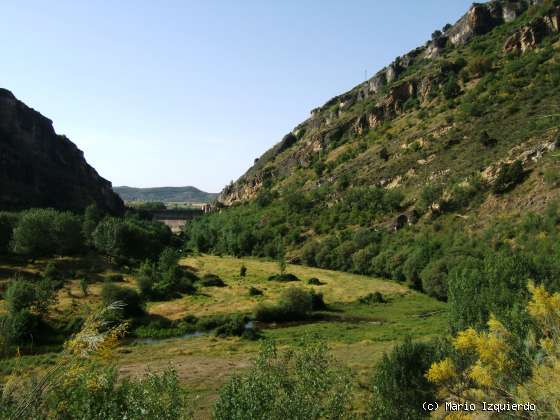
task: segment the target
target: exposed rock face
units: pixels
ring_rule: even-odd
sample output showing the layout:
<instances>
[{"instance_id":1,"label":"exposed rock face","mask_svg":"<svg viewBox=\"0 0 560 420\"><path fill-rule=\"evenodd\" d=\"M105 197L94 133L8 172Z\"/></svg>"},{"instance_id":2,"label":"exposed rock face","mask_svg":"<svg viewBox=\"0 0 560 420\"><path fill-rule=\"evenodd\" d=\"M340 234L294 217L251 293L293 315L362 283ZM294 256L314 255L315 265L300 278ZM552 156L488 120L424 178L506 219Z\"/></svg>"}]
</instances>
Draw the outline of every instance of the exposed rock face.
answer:
<instances>
[{"instance_id":1,"label":"exposed rock face","mask_svg":"<svg viewBox=\"0 0 560 420\"><path fill-rule=\"evenodd\" d=\"M318 153L327 149L329 145L337 144L347 129L360 136L368 130L376 127L402 114L405 102L412 98L417 99L422 107L433 99L433 93L440 89L449 72L458 72L461 68L453 68L454 63L442 63L440 71L428 74L411 74L410 67L435 58L446 48L467 43L475 36L486 34L496 27L519 17L532 5L542 4L545 0L492 0L485 3L474 3L464 16L455 23L433 33L432 37L426 44L398 57L368 80L341 95L331 98L323 106L312 109L310 118L299 125L294 131L296 140L286 137L263 155L230 189L225 189L219 199L226 205L254 197L263 183L262 172L273 166L277 177L289 176L294 167L307 167L312 164ZM547 35L560 29L560 13L554 12L542 18L524 32L513 35L508 48L524 50L538 43ZM360 101L368 104L357 113L353 110L346 112L351 106ZM453 138L446 140L447 148L461 140ZM390 188L398 185L399 179L393 179L386 187ZM289 152L273 162L275 156L289 148Z\"/></svg>"},{"instance_id":2,"label":"exposed rock face","mask_svg":"<svg viewBox=\"0 0 560 420\"><path fill-rule=\"evenodd\" d=\"M117 215L124 211L123 201L112 191L111 183L101 177L97 173L85 160L82 152L67 137L56 134L51 121L21 102L8 90L0 89L0 209L14 210L35 207L51 207L60 209L80 210L95 202L101 208Z\"/></svg>"},{"instance_id":3,"label":"exposed rock face","mask_svg":"<svg viewBox=\"0 0 560 420\"><path fill-rule=\"evenodd\" d=\"M517 31L507 39L504 45L504 51L508 53L522 53L535 48L547 35L560 31L560 7L558 7L549 14L543 17L539 17L535 19L528 25Z\"/></svg>"}]
</instances>

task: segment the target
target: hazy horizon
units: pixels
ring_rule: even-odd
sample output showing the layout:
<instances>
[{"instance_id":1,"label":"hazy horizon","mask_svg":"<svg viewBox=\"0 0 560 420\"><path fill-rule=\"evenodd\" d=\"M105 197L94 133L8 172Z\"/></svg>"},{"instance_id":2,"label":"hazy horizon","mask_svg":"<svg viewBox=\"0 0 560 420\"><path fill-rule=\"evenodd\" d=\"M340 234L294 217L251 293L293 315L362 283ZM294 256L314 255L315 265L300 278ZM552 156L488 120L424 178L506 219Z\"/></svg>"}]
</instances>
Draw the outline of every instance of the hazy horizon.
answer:
<instances>
[{"instance_id":1,"label":"hazy horizon","mask_svg":"<svg viewBox=\"0 0 560 420\"><path fill-rule=\"evenodd\" d=\"M66 135L83 151L89 163L115 186L129 186L142 188L192 186L207 192L219 192L228 182L241 176L259 156L310 115L309 111L361 82L399 56L424 43L433 31L455 21L466 12L472 2L436 0L418 2L404 1L379 4L364 1L340 2L328 1L320 3L288 1L276 4L248 1L241 5L215 1L201 3L172 1L161 4L124 1L115 6L102 0L94 3L62 1L53 4L39 1L3 5L4 23L0 32L5 47L1 86L13 92L15 96L53 121L57 133Z\"/></svg>"}]
</instances>

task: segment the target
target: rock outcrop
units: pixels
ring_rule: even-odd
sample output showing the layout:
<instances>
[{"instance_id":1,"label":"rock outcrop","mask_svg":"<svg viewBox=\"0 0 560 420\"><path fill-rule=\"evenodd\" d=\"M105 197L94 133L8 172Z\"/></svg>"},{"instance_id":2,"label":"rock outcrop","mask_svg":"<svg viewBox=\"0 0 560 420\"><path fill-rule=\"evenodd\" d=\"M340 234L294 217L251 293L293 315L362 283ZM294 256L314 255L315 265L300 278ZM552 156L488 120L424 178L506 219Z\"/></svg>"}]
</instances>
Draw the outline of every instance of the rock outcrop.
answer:
<instances>
[{"instance_id":1,"label":"rock outcrop","mask_svg":"<svg viewBox=\"0 0 560 420\"><path fill-rule=\"evenodd\" d=\"M112 191L111 183L99 176L95 170L86 161L81 150L66 137L55 133L51 120L25 105L6 89L0 89L0 210L16 210L34 207L49 207L78 211L95 202L100 208L117 215L124 211L123 201Z\"/></svg>"},{"instance_id":2,"label":"rock outcrop","mask_svg":"<svg viewBox=\"0 0 560 420\"><path fill-rule=\"evenodd\" d=\"M529 24L523 27L517 31L507 39L504 45L504 51L507 53L523 53L529 50L536 48L539 43L547 36L560 31L560 7L557 7L550 13L545 16L536 18Z\"/></svg>"},{"instance_id":3,"label":"rock outcrop","mask_svg":"<svg viewBox=\"0 0 560 420\"><path fill-rule=\"evenodd\" d=\"M262 184L262 172L274 166L275 176L286 177L294 167L309 167L320 152L339 142L345 134L345 130L350 130L355 135L361 136L367 131L393 119L407 111L405 105L410 98L411 108L426 106L441 88L450 72L458 73L462 68L453 68L457 64L443 61L438 70L424 75L410 71L412 66L434 59L447 48L468 43L474 37L488 33L498 26L515 20L527 11L529 7L541 4L547 0L492 0L485 3L474 3L465 14L453 25L449 24L434 32L427 43L397 58L370 78L347 92L329 99L325 104L312 110L310 118L302 123L280 142L270 149L232 186L222 192L219 199L226 205L253 198ZM559 30L559 13L555 12L537 20L525 30L513 35L507 44L509 49L526 49L538 44L546 35ZM365 104L358 113L350 108L358 102ZM448 146L455 144L458 139L448 139ZM280 158L276 156L287 150L286 154Z\"/></svg>"}]
</instances>

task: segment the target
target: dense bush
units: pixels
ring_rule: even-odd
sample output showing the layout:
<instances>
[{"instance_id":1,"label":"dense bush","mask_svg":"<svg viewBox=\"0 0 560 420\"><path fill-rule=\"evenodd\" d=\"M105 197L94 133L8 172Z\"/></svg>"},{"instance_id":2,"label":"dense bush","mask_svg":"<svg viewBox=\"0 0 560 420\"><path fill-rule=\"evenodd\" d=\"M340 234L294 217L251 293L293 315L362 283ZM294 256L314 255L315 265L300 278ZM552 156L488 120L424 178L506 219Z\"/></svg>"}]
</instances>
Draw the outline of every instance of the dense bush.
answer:
<instances>
[{"instance_id":1,"label":"dense bush","mask_svg":"<svg viewBox=\"0 0 560 420\"><path fill-rule=\"evenodd\" d=\"M308 278L307 284L312 285L320 286L326 284L322 282L318 279L319 278L313 277L309 279Z\"/></svg>"},{"instance_id":2,"label":"dense bush","mask_svg":"<svg viewBox=\"0 0 560 420\"><path fill-rule=\"evenodd\" d=\"M107 218L100 222L92 234L93 242L96 248L100 251L112 257L122 257L140 260L157 258L172 241L172 234L169 228L162 223L142 220L134 217L128 217L124 219Z\"/></svg>"},{"instance_id":3,"label":"dense bush","mask_svg":"<svg viewBox=\"0 0 560 420\"><path fill-rule=\"evenodd\" d=\"M10 281L3 296L8 313L0 317L0 353L7 352L11 346L20 345L24 345L39 341L41 334L45 329L43 319L49 308L56 300L56 291L58 287L58 283L47 277L42 278L35 281L31 281L18 277Z\"/></svg>"},{"instance_id":4,"label":"dense bush","mask_svg":"<svg viewBox=\"0 0 560 420\"><path fill-rule=\"evenodd\" d=\"M200 281L200 285L207 287L225 287L226 285L224 281L218 276L214 274L208 273L204 275L203 275Z\"/></svg>"},{"instance_id":5,"label":"dense bush","mask_svg":"<svg viewBox=\"0 0 560 420\"><path fill-rule=\"evenodd\" d=\"M185 391L181 387L176 371L167 370L160 374L151 373L140 379L118 378L118 369L91 362L87 362L80 365L73 364L72 369L62 369L62 374L56 377L35 378L46 380L47 385L41 393L36 393L34 382L24 383L14 390L8 390L0 399L4 412L10 418L15 418L16 414L22 418L31 418L39 420L45 420L53 418L62 419L90 419L95 420L118 419L142 419L181 420L191 418ZM33 398L33 403L29 404L29 398Z\"/></svg>"},{"instance_id":6,"label":"dense bush","mask_svg":"<svg viewBox=\"0 0 560 420\"><path fill-rule=\"evenodd\" d=\"M49 306L55 302L55 295L57 283L46 277L36 281L31 281L16 277L10 281L5 293L4 298L6 302L6 306L10 314L15 314L23 310L32 310L39 313L46 313Z\"/></svg>"},{"instance_id":7,"label":"dense bush","mask_svg":"<svg viewBox=\"0 0 560 420\"><path fill-rule=\"evenodd\" d=\"M193 280L195 276L178 265L179 257L178 253L170 248L166 248L161 254L157 263L147 260L140 266L136 280L142 295L148 299L158 299L165 300L175 298L181 293L190 293L194 292Z\"/></svg>"},{"instance_id":8,"label":"dense bush","mask_svg":"<svg viewBox=\"0 0 560 420\"><path fill-rule=\"evenodd\" d=\"M429 295L443 301L447 300L447 286L448 264L448 258L441 258L443 259L434 260L427 264L425 268L421 271L420 275L423 291Z\"/></svg>"},{"instance_id":9,"label":"dense bush","mask_svg":"<svg viewBox=\"0 0 560 420\"><path fill-rule=\"evenodd\" d=\"M19 254L35 257L40 256L47 256L55 254L64 255L74 254L78 252L82 249L84 242L82 235L81 225L81 221L79 217L68 212L61 212L51 209L32 209L21 213L16 227L13 232L13 247L15 252Z\"/></svg>"},{"instance_id":10,"label":"dense bush","mask_svg":"<svg viewBox=\"0 0 560 420\"><path fill-rule=\"evenodd\" d=\"M386 301L382 294L379 292L375 292L373 293L369 293L369 294L358 299L359 302L363 304L371 304L386 303Z\"/></svg>"},{"instance_id":11,"label":"dense bush","mask_svg":"<svg viewBox=\"0 0 560 420\"><path fill-rule=\"evenodd\" d=\"M432 343L414 342L408 338L402 344L395 346L391 352L384 355L376 367L373 379L372 388L373 392L370 410L370 417L381 420L406 419L422 419L427 417L427 413L423 409L423 403L436 401L436 387L426 379L425 373L434 361L440 360L443 353L439 343Z\"/></svg>"},{"instance_id":12,"label":"dense bush","mask_svg":"<svg viewBox=\"0 0 560 420\"><path fill-rule=\"evenodd\" d=\"M249 289L249 292L248 292L250 296L258 296L263 294L262 290L259 289L255 287L251 286Z\"/></svg>"},{"instance_id":13,"label":"dense bush","mask_svg":"<svg viewBox=\"0 0 560 420\"><path fill-rule=\"evenodd\" d=\"M285 273L281 274L278 274L270 276L269 276L268 280L270 281L285 282L290 282L299 281L299 278L293 274L289 273Z\"/></svg>"},{"instance_id":14,"label":"dense bush","mask_svg":"<svg viewBox=\"0 0 560 420\"><path fill-rule=\"evenodd\" d=\"M271 420L302 419L310 420L327 419L333 420L345 418L349 411L350 383L348 374L338 367L323 345L319 344L307 344L297 350L283 353L278 352L274 345L266 342L253 367L243 376L235 376L221 389L219 398L214 407L214 419L222 420L267 419Z\"/></svg>"},{"instance_id":15,"label":"dense bush","mask_svg":"<svg viewBox=\"0 0 560 420\"><path fill-rule=\"evenodd\" d=\"M320 299L322 302L322 296L319 298L311 292L298 288L289 288L284 290L277 304L259 304L255 309L254 316L257 321L268 322L285 322L303 320L309 317L313 309L314 299ZM320 305L320 302L316 301L315 305Z\"/></svg>"},{"instance_id":16,"label":"dense bush","mask_svg":"<svg viewBox=\"0 0 560 420\"><path fill-rule=\"evenodd\" d=\"M522 181L524 177L525 173L523 169L522 163L520 161L516 161L510 164L503 164L500 169L497 177L494 182L493 189L494 193L499 194L505 193L510 190Z\"/></svg>"},{"instance_id":17,"label":"dense bush","mask_svg":"<svg viewBox=\"0 0 560 420\"><path fill-rule=\"evenodd\" d=\"M109 283L104 283L101 294L102 301L105 306L109 306L116 302L122 303L122 308L116 310L114 314L115 318L119 320L132 318L140 316L144 314L144 307L141 296L139 295L137 291L128 287L122 287Z\"/></svg>"}]
</instances>

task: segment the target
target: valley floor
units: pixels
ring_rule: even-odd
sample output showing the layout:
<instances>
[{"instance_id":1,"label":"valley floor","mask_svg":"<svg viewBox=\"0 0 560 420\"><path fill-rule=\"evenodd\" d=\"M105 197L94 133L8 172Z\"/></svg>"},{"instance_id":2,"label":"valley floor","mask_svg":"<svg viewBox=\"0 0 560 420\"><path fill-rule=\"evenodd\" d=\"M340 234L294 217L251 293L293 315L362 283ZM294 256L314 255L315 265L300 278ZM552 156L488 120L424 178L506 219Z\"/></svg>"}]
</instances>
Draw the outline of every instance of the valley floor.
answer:
<instances>
[{"instance_id":1,"label":"valley floor","mask_svg":"<svg viewBox=\"0 0 560 420\"><path fill-rule=\"evenodd\" d=\"M227 287L200 287L197 294L166 302L153 302L148 305L148 313L178 320L188 315L200 316L238 313L249 314L258 302L276 302L282 290L291 286L310 288L323 294L328 310L319 312L311 322L260 325L262 338L275 340L279 347L291 346L306 338L325 341L340 363L353 370L355 381L356 408L361 411L367 405L369 382L373 368L384 352L407 336L422 339L444 334L447 328L446 305L427 296L413 291L398 283L364 276L288 264L287 272L295 274L301 281L285 283L269 281L268 277L278 272L277 263L258 259L209 256L186 257L180 263L192 268L197 274L212 273L222 277ZM158 371L173 366L193 398L195 418L208 418L220 387L232 374L241 372L250 366L260 347L260 342L237 338L220 338L210 334L192 337L155 340L149 343L129 341L118 349L116 363L124 376L137 376L149 371ZM73 280L62 290L56 312L63 313L72 310L82 312L99 301L100 283L91 284L88 297L83 297L78 290L77 280ZM42 355L22 356L17 363L30 368L52 364L57 353L47 353ZM361 303L359 299L373 292L381 292L387 303ZM7 374L16 363L13 359L0 361L0 376ZM249 296L248 289L252 286L264 291L262 296ZM123 285L135 287L133 275L125 275ZM307 285L307 279L316 277L324 284L319 286ZM239 277L241 265L248 267L246 277Z\"/></svg>"}]
</instances>

